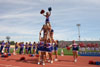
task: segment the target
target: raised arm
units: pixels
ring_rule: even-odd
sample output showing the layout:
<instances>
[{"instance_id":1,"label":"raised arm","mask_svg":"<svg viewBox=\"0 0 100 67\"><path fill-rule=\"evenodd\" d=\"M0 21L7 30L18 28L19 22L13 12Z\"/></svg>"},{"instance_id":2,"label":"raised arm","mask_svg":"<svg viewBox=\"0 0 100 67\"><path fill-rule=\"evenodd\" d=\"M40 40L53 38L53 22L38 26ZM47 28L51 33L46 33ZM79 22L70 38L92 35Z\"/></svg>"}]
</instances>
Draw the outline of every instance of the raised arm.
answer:
<instances>
[{"instance_id":1,"label":"raised arm","mask_svg":"<svg viewBox=\"0 0 100 67\"><path fill-rule=\"evenodd\" d=\"M51 11L49 11L49 16L51 16Z\"/></svg>"},{"instance_id":2,"label":"raised arm","mask_svg":"<svg viewBox=\"0 0 100 67\"><path fill-rule=\"evenodd\" d=\"M46 18L46 16L43 12L43 16L45 16Z\"/></svg>"}]
</instances>

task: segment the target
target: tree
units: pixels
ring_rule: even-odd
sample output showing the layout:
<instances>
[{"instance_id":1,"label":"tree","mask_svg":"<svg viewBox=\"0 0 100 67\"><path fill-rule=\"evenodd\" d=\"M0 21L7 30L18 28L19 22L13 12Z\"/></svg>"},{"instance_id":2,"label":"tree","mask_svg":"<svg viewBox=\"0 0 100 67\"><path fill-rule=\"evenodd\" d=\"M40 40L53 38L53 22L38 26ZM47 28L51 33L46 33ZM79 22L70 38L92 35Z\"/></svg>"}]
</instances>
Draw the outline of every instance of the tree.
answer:
<instances>
[{"instance_id":1,"label":"tree","mask_svg":"<svg viewBox=\"0 0 100 67\"><path fill-rule=\"evenodd\" d=\"M11 40L10 39L10 36L6 36L7 41Z\"/></svg>"},{"instance_id":2,"label":"tree","mask_svg":"<svg viewBox=\"0 0 100 67\"><path fill-rule=\"evenodd\" d=\"M10 41L10 44L13 45L16 43L14 41Z\"/></svg>"}]
</instances>

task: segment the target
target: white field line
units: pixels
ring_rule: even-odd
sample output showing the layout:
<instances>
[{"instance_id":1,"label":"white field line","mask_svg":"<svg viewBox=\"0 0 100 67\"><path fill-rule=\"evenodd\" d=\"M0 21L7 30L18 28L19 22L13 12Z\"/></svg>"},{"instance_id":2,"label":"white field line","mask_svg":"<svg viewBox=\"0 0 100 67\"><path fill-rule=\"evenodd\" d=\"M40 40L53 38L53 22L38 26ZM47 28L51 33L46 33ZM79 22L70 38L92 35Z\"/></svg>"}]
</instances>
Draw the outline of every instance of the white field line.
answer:
<instances>
[{"instance_id":1,"label":"white field line","mask_svg":"<svg viewBox=\"0 0 100 67\"><path fill-rule=\"evenodd\" d=\"M0 64L1 66L8 67L19 67L21 66L16 66L4 64Z\"/></svg>"}]
</instances>

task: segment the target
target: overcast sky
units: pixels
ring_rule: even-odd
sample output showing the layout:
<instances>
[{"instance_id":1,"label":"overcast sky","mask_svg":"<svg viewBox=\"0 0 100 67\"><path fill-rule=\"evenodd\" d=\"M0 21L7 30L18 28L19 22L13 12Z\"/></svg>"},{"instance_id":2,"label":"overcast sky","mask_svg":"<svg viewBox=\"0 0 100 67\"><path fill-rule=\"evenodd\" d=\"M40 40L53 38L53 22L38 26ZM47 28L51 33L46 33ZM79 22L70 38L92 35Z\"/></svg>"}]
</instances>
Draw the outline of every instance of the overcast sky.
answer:
<instances>
[{"instance_id":1,"label":"overcast sky","mask_svg":"<svg viewBox=\"0 0 100 67\"><path fill-rule=\"evenodd\" d=\"M76 25L77 24L81 24L80 29L81 40L100 40L100 0L0 0L0 40L5 40L6 35L7 36L10 36L12 41L25 41L23 42L33 41L31 42L36 41L36 43L39 39L39 32L42 27L42 26L45 22L45 17L40 14L40 10L43 9L46 11L48 11L48 7L52 7L52 15L50 17L50 22L54 31L54 39L61 40L78 40L78 29Z\"/></svg>"}]
</instances>

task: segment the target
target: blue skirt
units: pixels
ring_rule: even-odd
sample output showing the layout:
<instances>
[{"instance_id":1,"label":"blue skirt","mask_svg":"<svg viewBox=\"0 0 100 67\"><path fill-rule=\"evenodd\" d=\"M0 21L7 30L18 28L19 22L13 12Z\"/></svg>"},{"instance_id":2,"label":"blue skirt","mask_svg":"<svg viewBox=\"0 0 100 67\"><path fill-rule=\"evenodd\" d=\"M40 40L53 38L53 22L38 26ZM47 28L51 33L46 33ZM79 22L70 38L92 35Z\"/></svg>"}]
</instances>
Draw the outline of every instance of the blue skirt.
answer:
<instances>
[{"instance_id":1,"label":"blue skirt","mask_svg":"<svg viewBox=\"0 0 100 67\"><path fill-rule=\"evenodd\" d=\"M72 50L74 51L78 51L79 49L79 47L74 48L73 46Z\"/></svg>"},{"instance_id":2,"label":"blue skirt","mask_svg":"<svg viewBox=\"0 0 100 67\"><path fill-rule=\"evenodd\" d=\"M55 52L57 49L58 51L58 47L54 47Z\"/></svg>"}]
</instances>

